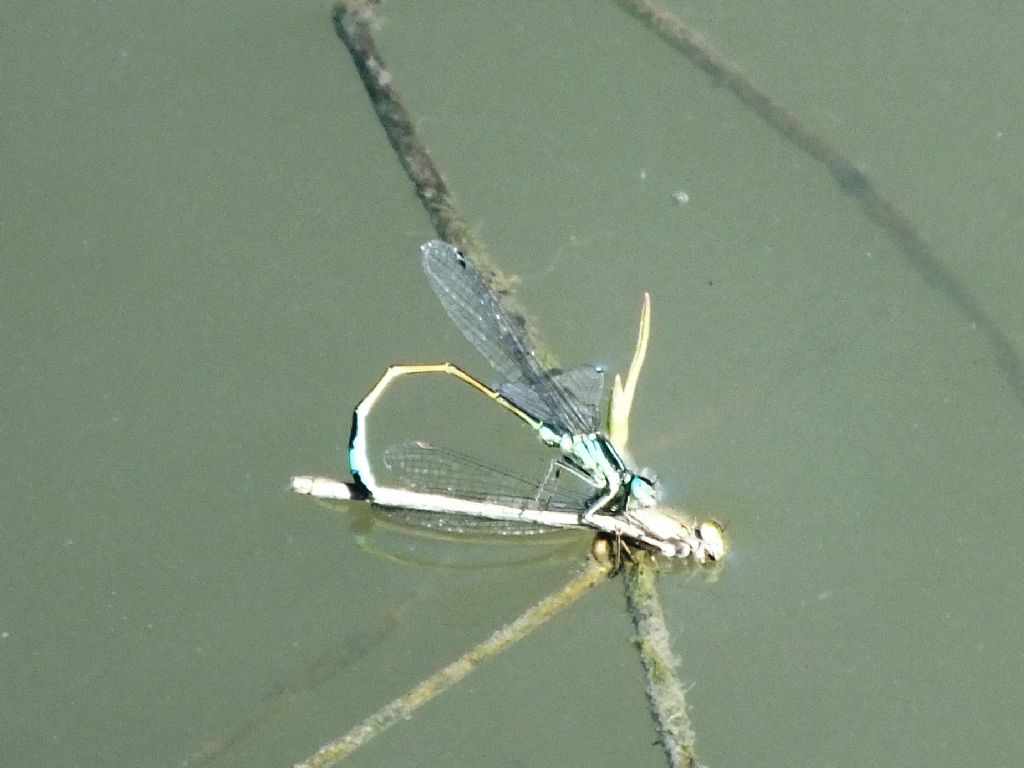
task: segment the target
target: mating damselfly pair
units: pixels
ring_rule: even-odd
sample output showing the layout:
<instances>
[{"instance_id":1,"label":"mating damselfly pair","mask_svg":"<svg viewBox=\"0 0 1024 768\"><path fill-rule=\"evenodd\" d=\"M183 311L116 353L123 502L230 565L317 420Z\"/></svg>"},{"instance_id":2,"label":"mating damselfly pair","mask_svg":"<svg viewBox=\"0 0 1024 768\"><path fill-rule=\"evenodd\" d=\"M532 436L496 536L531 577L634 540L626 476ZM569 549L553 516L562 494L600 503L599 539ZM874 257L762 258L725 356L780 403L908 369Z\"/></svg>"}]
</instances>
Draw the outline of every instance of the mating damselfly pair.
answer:
<instances>
[{"instance_id":1,"label":"mating damselfly pair","mask_svg":"<svg viewBox=\"0 0 1024 768\"><path fill-rule=\"evenodd\" d=\"M628 466L625 448L629 408L646 345L649 325L649 299L646 294L637 351L625 387L616 375L607 411L603 411L604 369L594 365L554 371L543 365L523 330L523 322L509 314L473 264L451 244L437 239L421 245L422 265L432 287L455 325L497 372L503 382L492 388L451 363L391 366L354 410L349 445L350 483L307 475L292 478L294 491L323 499L367 501L380 508L408 511L405 520L423 517L427 526L515 533L520 526L531 530L589 528L627 543L650 548L666 556L704 563L722 558L725 549L719 524L710 521L691 526L659 506L656 482ZM381 484L374 474L367 441L367 417L392 381L407 375L430 373L452 376L497 403L534 429L544 444L558 451L544 477L534 482L425 442L404 443L384 451L384 463L402 479L399 486ZM570 477L582 482L585 492L564 488L561 479Z\"/></svg>"}]
</instances>

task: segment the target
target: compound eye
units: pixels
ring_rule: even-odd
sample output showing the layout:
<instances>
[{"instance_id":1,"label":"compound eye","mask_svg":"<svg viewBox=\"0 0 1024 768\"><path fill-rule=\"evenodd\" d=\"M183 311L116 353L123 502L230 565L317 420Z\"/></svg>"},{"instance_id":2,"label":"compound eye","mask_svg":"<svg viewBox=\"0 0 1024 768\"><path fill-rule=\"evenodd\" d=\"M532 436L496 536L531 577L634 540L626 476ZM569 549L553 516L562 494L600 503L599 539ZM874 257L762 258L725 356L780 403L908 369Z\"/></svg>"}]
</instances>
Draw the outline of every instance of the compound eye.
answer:
<instances>
[{"instance_id":1,"label":"compound eye","mask_svg":"<svg viewBox=\"0 0 1024 768\"><path fill-rule=\"evenodd\" d=\"M709 558L713 560L719 560L725 555L725 545L722 527L716 521L707 521L700 524L697 531L699 537Z\"/></svg>"}]
</instances>

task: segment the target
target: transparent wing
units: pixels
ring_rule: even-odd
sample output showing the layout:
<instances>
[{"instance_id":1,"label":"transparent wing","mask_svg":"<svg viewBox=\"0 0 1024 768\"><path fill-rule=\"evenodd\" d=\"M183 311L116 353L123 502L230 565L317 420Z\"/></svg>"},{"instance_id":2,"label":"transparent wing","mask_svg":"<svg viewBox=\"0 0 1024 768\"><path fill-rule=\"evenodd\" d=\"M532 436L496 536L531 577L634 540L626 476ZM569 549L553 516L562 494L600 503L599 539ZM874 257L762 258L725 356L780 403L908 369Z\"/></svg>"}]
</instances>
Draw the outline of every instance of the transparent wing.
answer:
<instances>
[{"instance_id":1,"label":"transparent wing","mask_svg":"<svg viewBox=\"0 0 1024 768\"><path fill-rule=\"evenodd\" d=\"M595 431L591 408L578 400L575 393L542 365L527 338L521 319L509 315L475 267L453 245L435 239L421 246L422 265L431 285L452 320L467 339L489 362L502 379L515 383L520 394L527 389L531 391L534 401L543 403L548 422L562 430L577 434Z\"/></svg>"},{"instance_id":2,"label":"transparent wing","mask_svg":"<svg viewBox=\"0 0 1024 768\"><path fill-rule=\"evenodd\" d=\"M605 392L605 382L606 370L603 366L585 365L568 369L557 374L555 378L561 386L572 394L578 403L584 406L592 417L595 431L602 415L601 408Z\"/></svg>"},{"instance_id":3,"label":"transparent wing","mask_svg":"<svg viewBox=\"0 0 1024 768\"><path fill-rule=\"evenodd\" d=\"M393 473L402 485L410 490L476 501L485 501L522 509L581 512L587 508L590 495L563 482L563 470L559 462L554 463L545 477L535 482L485 464L462 454L424 442L412 441L393 446L384 451L383 460L388 470Z\"/></svg>"},{"instance_id":4,"label":"transparent wing","mask_svg":"<svg viewBox=\"0 0 1024 768\"><path fill-rule=\"evenodd\" d=\"M409 442L391 447L384 452L384 464L404 486L411 490L477 501L484 501L522 508L578 512L586 508L588 494L559 487L560 471L557 466L541 482L533 482L482 463L458 453L421 442ZM446 512L440 513L408 509L380 508L378 513L401 524L447 533L464 534L534 535L566 530L529 521L504 521Z\"/></svg>"},{"instance_id":5,"label":"transparent wing","mask_svg":"<svg viewBox=\"0 0 1024 768\"><path fill-rule=\"evenodd\" d=\"M575 402L576 409L585 425L584 433L601 431L603 418L602 405L605 387L605 369L595 366L581 366L564 371L552 374L552 379L567 392L571 394ZM549 402L543 398L527 383L520 379L499 385L497 389L501 394L532 415L549 423L558 423L560 414L551 412Z\"/></svg>"},{"instance_id":6,"label":"transparent wing","mask_svg":"<svg viewBox=\"0 0 1024 768\"><path fill-rule=\"evenodd\" d=\"M524 521L508 521L494 520L453 513L430 513L406 509L386 507L380 507L375 510L376 514L405 526L439 532L446 534L469 535L532 536L560 532L564 533L566 529L547 526Z\"/></svg>"}]
</instances>

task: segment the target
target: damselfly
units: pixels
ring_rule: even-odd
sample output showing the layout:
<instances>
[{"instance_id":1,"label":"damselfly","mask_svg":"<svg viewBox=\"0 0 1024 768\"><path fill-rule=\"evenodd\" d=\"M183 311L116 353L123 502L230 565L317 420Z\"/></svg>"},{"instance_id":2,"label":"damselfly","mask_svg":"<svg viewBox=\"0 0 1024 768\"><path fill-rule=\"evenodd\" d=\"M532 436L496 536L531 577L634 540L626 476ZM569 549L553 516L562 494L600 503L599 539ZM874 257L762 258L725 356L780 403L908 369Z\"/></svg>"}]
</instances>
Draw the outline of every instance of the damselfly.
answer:
<instances>
[{"instance_id":1,"label":"damselfly","mask_svg":"<svg viewBox=\"0 0 1024 768\"><path fill-rule=\"evenodd\" d=\"M709 522L693 527L656 507L658 496L654 481L628 467L621 451L602 429L605 416L600 408L604 387L604 370L592 365L555 372L542 364L523 330L523 323L508 313L475 267L451 244L436 240L421 245L422 265L431 285L454 323L505 381L492 388L451 363L391 366L354 410L349 445L349 467L353 480L348 483L306 476L293 478L293 490L322 498L367 500L377 506L436 515L439 519L465 521L457 527L480 528L479 521L550 528L587 527L653 548L665 555L702 561L719 559L725 552L719 525ZM385 464L404 478L405 488L379 484L372 469L367 442L367 417L389 385L404 375L434 373L452 376L496 402L535 430L543 443L560 451L545 479L533 483L426 443L408 443L385 451ZM552 481L564 471L572 474L591 490L584 494L567 492ZM645 345L649 305L645 302L640 339Z\"/></svg>"}]
</instances>

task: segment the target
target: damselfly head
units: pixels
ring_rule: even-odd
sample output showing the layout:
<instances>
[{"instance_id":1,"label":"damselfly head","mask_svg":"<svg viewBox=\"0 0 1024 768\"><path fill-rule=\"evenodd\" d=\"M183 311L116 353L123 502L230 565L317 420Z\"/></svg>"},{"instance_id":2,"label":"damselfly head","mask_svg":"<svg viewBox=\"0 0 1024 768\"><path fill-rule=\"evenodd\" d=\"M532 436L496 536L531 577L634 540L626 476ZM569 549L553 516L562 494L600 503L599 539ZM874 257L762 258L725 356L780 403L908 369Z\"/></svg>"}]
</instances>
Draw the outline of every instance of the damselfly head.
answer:
<instances>
[{"instance_id":1,"label":"damselfly head","mask_svg":"<svg viewBox=\"0 0 1024 768\"><path fill-rule=\"evenodd\" d=\"M701 548L707 560L717 561L724 557L726 549L722 526L718 523L712 520L701 523L696 529L696 534L700 541Z\"/></svg>"}]
</instances>

